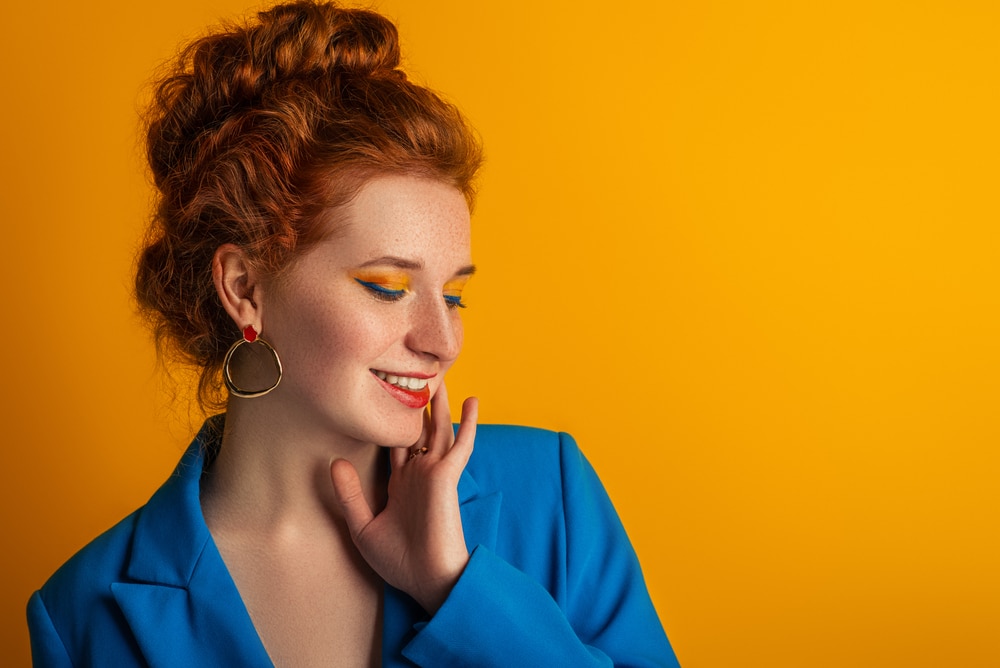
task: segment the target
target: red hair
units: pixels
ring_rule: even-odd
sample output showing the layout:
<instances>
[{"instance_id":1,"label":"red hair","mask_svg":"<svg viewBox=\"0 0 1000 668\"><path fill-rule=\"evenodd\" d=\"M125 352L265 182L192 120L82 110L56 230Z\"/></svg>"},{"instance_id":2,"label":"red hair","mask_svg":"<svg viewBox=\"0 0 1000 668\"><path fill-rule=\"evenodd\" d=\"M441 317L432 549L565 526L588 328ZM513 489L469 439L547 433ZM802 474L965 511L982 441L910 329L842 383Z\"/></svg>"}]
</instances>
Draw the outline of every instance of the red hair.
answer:
<instances>
[{"instance_id":1,"label":"red hair","mask_svg":"<svg viewBox=\"0 0 1000 668\"><path fill-rule=\"evenodd\" d=\"M191 42L156 86L147 119L147 153L159 200L137 264L135 287L139 308L153 327L161 353L169 345L185 361L200 367L199 397L203 406L224 405L219 373L227 347L240 335L218 300L211 275L212 258L218 246L230 242L243 248L258 270L274 276L327 233L320 213L347 203L369 177L400 172L438 179L459 189L472 207L475 194L473 180L482 160L480 144L458 110L428 89L410 82L400 68L399 34L391 21L371 11L341 8L329 2L300 1L275 6L244 25L230 25Z\"/></svg>"}]
</instances>

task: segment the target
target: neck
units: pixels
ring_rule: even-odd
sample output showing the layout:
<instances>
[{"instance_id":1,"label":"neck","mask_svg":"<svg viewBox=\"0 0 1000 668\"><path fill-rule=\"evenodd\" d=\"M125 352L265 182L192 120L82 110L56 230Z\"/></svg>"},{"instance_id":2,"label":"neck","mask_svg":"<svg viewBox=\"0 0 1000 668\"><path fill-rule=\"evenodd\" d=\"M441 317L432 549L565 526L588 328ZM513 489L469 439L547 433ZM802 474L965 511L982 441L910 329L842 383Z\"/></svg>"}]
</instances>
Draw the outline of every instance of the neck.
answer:
<instances>
[{"instance_id":1,"label":"neck","mask_svg":"<svg viewBox=\"0 0 1000 668\"><path fill-rule=\"evenodd\" d=\"M349 460L358 472L366 498L374 509L384 506L387 479L386 462L379 446L345 438L282 412L269 411L263 398L231 401L227 411L221 447L216 458L202 480L201 501L204 514L211 530L234 530L289 536L314 533L318 528L341 524L342 520L330 477L330 465L337 458Z\"/></svg>"}]
</instances>

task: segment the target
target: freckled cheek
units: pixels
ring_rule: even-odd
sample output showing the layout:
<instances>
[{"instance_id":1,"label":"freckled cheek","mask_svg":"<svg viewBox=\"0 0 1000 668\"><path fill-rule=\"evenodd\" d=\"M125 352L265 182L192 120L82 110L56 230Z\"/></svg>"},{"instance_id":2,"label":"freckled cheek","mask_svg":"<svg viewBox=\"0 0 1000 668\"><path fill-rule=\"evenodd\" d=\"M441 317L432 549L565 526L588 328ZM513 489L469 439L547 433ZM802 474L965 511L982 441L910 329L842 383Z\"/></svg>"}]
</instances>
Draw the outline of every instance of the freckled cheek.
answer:
<instances>
[{"instance_id":1,"label":"freckled cheek","mask_svg":"<svg viewBox=\"0 0 1000 668\"><path fill-rule=\"evenodd\" d=\"M352 341L362 355L369 356L378 356L390 349L393 345L403 339L405 328L405 319L400 314L389 309L379 308L368 311L362 311L358 312L345 333L345 339Z\"/></svg>"},{"instance_id":2,"label":"freckled cheek","mask_svg":"<svg viewBox=\"0 0 1000 668\"><path fill-rule=\"evenodd\" d=\"M321 347L324 352L323 356L327 364L331 362L347 365L354 363L368 365L389 348L398 335L392 322L361 312L353 312L336 319L325 320L321 325L322 339Z\"/></svg>"},{"instance_id":3,"label":"freckled cheek","mask_svg":"<svg viewBox=\"0 0 1000 668\"><path fill-rule=\"evenodd\" d=\"M285 315L287 321L279 350L287 370L302 378L335 375L353 364L364 363L381 340L385 327L362 311L348 308L332 308L322 303L304 305Z\"/></svg>"}]
</instances>

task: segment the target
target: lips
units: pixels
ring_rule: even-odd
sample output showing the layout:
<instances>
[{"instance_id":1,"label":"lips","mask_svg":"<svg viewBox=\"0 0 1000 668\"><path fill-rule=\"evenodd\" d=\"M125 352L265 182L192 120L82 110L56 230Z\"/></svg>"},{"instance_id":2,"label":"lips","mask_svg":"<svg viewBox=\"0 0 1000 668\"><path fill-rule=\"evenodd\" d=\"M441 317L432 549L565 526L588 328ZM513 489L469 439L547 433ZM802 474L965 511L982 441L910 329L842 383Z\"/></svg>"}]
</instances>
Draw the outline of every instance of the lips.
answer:
<instances>
[{"instance_id":1,"label":"lips","mask_svg":"<svg viewBox=\"0 0 1000 668\"><path fill-rule=\"evenodd\" d=\"M430 390L428 386L428 378L421 378L391 374L383 371L372 369L372 373L383 388L392 396L405 406L412 408L423 408L430 401Z\"/></svg>"}]
</instances>

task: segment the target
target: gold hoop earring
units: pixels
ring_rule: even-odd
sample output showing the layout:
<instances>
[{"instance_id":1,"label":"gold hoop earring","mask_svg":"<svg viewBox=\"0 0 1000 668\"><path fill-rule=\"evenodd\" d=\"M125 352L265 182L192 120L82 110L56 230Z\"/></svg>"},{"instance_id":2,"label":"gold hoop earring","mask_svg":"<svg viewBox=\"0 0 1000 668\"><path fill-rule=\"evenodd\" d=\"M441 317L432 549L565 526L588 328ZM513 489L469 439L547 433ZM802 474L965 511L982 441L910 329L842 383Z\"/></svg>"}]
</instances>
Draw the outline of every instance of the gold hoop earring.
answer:
<instances>
[{"instance_id":1,"label":"gold hoop earring","mask_svg":"<svg viewBox=\"0 0 1000 668\"><path fill-rule=\"evenodd\" d=\"M224 384L232 395L241 398L253 398L262 396L267 394L277 387L282 377L283 370L280 359L272 346L262 338L258 334L251 324L243 329L243 337L232 345L227 352L223 364L223 376ZM248 390L237 386L231 375L230 364L235 351L244 344L255 344L261 344L271 356L277 371L277 377L270 386L262 390Z\"/></svg>"}]
</instances>

